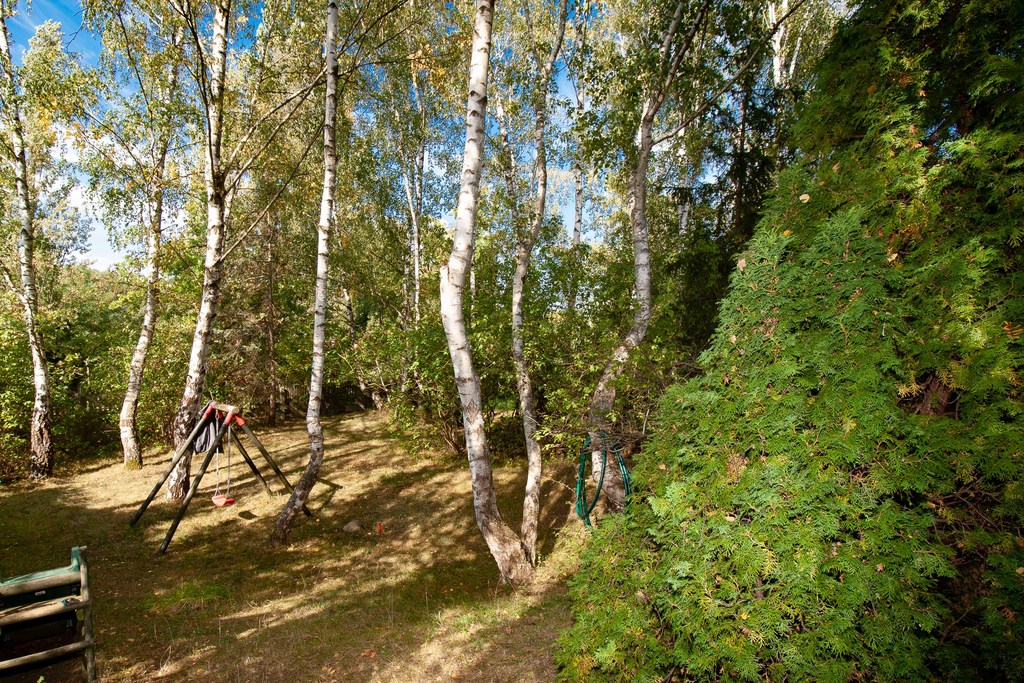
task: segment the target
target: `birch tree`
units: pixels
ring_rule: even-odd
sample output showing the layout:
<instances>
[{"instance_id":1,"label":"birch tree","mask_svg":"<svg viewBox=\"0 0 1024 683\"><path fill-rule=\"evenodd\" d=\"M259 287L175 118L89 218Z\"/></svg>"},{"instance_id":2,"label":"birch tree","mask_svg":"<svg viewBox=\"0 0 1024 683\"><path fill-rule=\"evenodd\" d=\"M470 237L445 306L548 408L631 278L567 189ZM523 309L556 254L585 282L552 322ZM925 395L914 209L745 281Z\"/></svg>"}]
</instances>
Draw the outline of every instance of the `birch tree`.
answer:
<instances>
[{"instance_id":1,"label":"birch tree","mask_svg":"<svg viewBox=\"0 0 1024 683\"><path fill-rule=\"evenodd\" d=\"M634 288L632 322L627 332L612 350L591 397L588 418L594 478L598 476L603 456L613 448L607 437L612 422L617 382L633 350L643 342L652 318L651 254L647 216L648 173L656 146L672 144L713 107L751 68L755 68L774 34L805 0L798 0L764 32L761 22L731 15L732 10L716 0L680 1L664 6L618 8L612 22L618 32L611 46L605 46L606 54L644 68L620 74L609 86L594 82L593 73L590 86L603 93L613 110L605 114L609 135L620 147L626 189L625 198L633 251ZM620 510L625 504L624 482L617 467L607 467L604 480L604 492L609 510ZM754 28L731 35L727 29L735 21Z\"/></svg>"},{"instance_id":2,"label":"birch tree","mask_svg":"<svg viewBox=\"0 0 1024 683\"><path fill-rule=\"evenodd\" d=\"M484 430L480 381L474 369L463 310L463 298L468 272L472 266L475 228L482 168L487 100L488 73L494 6L493 0L477 0L473 25L464 153L453 245L448 262L440 268L441 315L462 409L467 455L470 469L476 522L504 580L513 583L526 581L533 572L518 535L502 520L493 481L492 465Z\"/></svg>"},{"instance_id":3,"label":"birch tree","mask_svg":"<svg viewBox=\"0 0 1024 683\"><path fill-rule=\"evenodd\" d=\"M329 264L331 229L334 218L336 176L337 170L336 134L338 95L338 69L337 46L338 0L328 0L325 46L326 60L326 88L323 131L323 183L317 232L317 258L312 345L312 362L306 418L306 426L310 444L310 458L306 468L276 521L272 541L279 543L286 543L293 518L301 511L318 476L324 453L324 441L320 413L322 397L329 275Z\"/></svg>"},{"instance_id":4,"label":"birch tree","mask_svg":"<svg viewBox=\"0 0 1024 683\"><path fill-rule=\"evenodd\" d=\"M215 0L212 4L212 32L208 50L201 35L199 21L190 8L181 7L195 51L197 63L194 72L203 105L204 136L203 145L206 200L206 244L201 301L191 348L184 392L174 422L175 451L179 448L190 433L199 409L206 378L207 356L220 289L223 270L222 256L233 194L230 190L223 155L224 94L227 65L228 39L231 0ZM167 481L168 498L183 498L188 488L190 458L185 457Z\"/></svg>"},{"instance_id":5,"label":"birch tree","mask_svg":"<svg viewBox=\"0 0 1024 683\"><path fill-rule=\"evenodd\" d=\"M696 38L707 22L713 0L691 3L681 0L671 8L672 14L666 17L653 8L650 16L634 18L639 28L631 46L636 52L649 54L655 68L638 75L637 93L626 91L624 101L629 110L622 112L625 126L621 140L626 182L626 203L633 246L634 286L632 324L624 337L615 347L605 365L591 398L588 418L590 439L595 476L601 468L602 453L611 447L606 438L616 394L615 384L631 351L644 340L651 318L651 270L649 236L647 221L647 175L655 140L655 123L663 105L672 93L682 71L700 68L702 56L694 53ZM624 482L616 467L608 467L604 479L604 490L610 509L621 509L625 502ZM658 36L654 45L646 42L647 36Z\"/></svg>"},{"instance_id":6,"label":"birch tree","mask_svg":"<svg viewBox=\"0 0 1024 683\"><path fill-rule=\"evenodd\" d=\"M385 20L405 4L400 0L367 19L362 8L351 17L340 50L338 28L339 12L337 0L328 0L325 44L326 72L326 87L323 130L323 180L317 231L317 257L312 344L312 357L306 423L310 444L310 458L303 473L277 519L270 541L280 544L286 544L294 517L303 509L317 480L324 455L324 436L320 417L323 384L329 285L329 273L332 226L335 220L336 190L338 165L337 144L337 112L340 99L344 93L340 91L339 75L349 80L363 65L364 56L376 52L394 36L384 24ZM346 62L344 72L340 75L338 51L345 52Z\"/></svg>"},{"instance_id":7,"label":"birch tree","mask_svg":"<svg viewBox=\"0 0 1024 683\"><path fill-rule=\"evenodd\" d=\"M505 155L504 172L510 203L514 231L518 233L511 297L511 348L527 455L527 473L520 538L527 561L536 564L536 547L540 506L540 490L543 468L540 444L536 436L539 420L531 373L526 359L524 329L524 294L532 253L544 220L548 188L547 131L551 82L563 40L569 7L568 0L562 0L560 7L555 7L556 17L549 46L541 42L531 14L530 1L526 0L516 11L522 10L531 71L527 78L527 98L533 110L532 134L534 149L534 159L530 176L535 182L530 213L524 217L519 209L514 149L508 131L508 125L499 109Z\"/></svg>"},{"instance_id":8,"label":"birch tree","mask_svg":"<svg viewBox=\"0 0 1024 683\"><path fill-rule=\"evenodd\" d=\"M127 233L145 242L144 272L146 283L142 322L129 367L128 378L119 417L119 430L125 468L135 469L143 466L136 417L148 353L155 332L161 272L160 254L168 192L178 179L168 178L168 160L171 141L179 138L183 118L179 100L179 77L182 60L183 25L162 4L129 6L106 3L93 3L87 6L88 18L101 29L105 50L102 60L114 91L104 113L89 113L89 122L95 133L88 138L89 164L94 188L100 189L108 224L129 223Z\"/></svg>"},{"instance_id":9,"label":"birch tree","mask_svg":"<svg viewBox=\"0 0 1024 683\"><path fill-rule=\"evenodd\" d=\"M56 120L67 120L69 114L77 109L76 99L85 95L88 85L78 78L73 60L63 52L59 24L47 21L37 28L23 66L15 67L8 21L16 15L16 3L11 0L1 0L0 5L0 122L3 128L0 150L14 184L4 202L13 214L11 222L16 226L17 269L0 262L3 280L20 303L25 331L32 361L34 394L30 433L30 478L44 479L53 472L55 449L52 432L51 383L39 313L39 296L37 270L39 232L36 215L40 189L35 173L49 161L50 148L56 143L56 134L51 125Z\"/></svg>"},{"instance_id":10,"label":"birch tree","mask_svg":"<svg viewBox=\"0 0 1024 683\"><path fill-rule=\"evenodd\" d=\"M302 106L320 79L322 72L311 76L309 80L283 95L268 89L268 83L277 83L268 74L274 70L273 53L264 42L274 40L278 33L270 28L247 37L245 42L259 49L249 84L252 88L249 98L235 94L231 98L246 116L231 118L226 93L228 73L229 34L232 24L232 0L215 0L210 7L211 16L200 15L193 6L186 3L175 6L185 21L186 37L195 61L191 73L202 112L203 128L202 144L206 203L206 238L201 299L192 342L183 396L176 413L173 430L176 450L187 437L195 423L206 381L207 362L224 274L224 261L233 247L253 231L270 207L266 207L236 237L232 247L226 245L232 208L240 183L253 168L261 154ZM167 493L169 498L182 498L187 490L191 458L186 455L168 478ZM262 10L260 28L288 20L283 10L271 2L256 9ZM234 123L237 129L227 130L228 123Z\"/></svg>"}]
</instances>

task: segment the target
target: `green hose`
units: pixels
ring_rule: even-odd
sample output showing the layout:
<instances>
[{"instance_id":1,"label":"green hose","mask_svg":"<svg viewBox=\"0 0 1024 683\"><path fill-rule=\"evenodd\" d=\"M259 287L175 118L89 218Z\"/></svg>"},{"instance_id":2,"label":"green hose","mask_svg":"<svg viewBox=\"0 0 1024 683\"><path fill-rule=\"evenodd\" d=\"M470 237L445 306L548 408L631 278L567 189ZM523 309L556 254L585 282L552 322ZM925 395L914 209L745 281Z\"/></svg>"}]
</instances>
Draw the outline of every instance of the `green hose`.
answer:
<instances>
[{"instance_id":1,"label":"green hose","mask_svg":"<svg viewBox=\"0 0 1024 683\"><path fill-rule=\"evenodd\" d=\"M586 471L586 466L589 455L590 437L586 437L583 449L581 452L576 485L576 498L575 509L577 514L587 527L592 527L590 516L599 498L603 485L607 462L607 434L600 432L602 444L601 471L593 500L588 504L585 491ZM625 497L625 503L628 504L633 489L630 472L622 456L620 448L616 445L613 450L623 482Z\"/></svg>"}]
</instances>

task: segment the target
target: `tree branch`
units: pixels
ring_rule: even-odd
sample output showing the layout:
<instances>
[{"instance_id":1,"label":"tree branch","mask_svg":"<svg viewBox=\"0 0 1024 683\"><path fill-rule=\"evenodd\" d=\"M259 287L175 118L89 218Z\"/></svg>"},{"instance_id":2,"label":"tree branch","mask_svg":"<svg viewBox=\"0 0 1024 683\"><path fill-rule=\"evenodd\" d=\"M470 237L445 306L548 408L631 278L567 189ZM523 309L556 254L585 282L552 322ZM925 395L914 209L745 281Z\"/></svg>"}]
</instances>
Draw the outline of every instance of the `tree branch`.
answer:
<instances>
[{"instance_id":1,"label":"tree branch","mask_svg":"<svg viewBox=\"0 0 1024 683\"><path fill-rule=\"evenodd\" d=\"M738 80L752 65L754 61L764 49L766 43L761 43L731 79L720 88L710 97L692 114L668 132L654 139L655 146L672 138L707 111L718 99L723 94L733 87ZM806 0L798 0L792 8L771 27L769 38L781 27L785 20L800 8Z\"/></svg>"},{"instance_id":2,"label":"tree branch","mask_svg":"<svg viewBox=\"0 0 1024 683\"><path fill-rule=\"evenodd\" d=\"M323 129L322 121L316 134L312 136L302 155L276 193L264 207L260 213L235 241L218 259L218 264L224 261L249 235L263 219L290 184L297 174L299 169L305 161L310 151L314 145Z\"/></svg>"}]
</instances>

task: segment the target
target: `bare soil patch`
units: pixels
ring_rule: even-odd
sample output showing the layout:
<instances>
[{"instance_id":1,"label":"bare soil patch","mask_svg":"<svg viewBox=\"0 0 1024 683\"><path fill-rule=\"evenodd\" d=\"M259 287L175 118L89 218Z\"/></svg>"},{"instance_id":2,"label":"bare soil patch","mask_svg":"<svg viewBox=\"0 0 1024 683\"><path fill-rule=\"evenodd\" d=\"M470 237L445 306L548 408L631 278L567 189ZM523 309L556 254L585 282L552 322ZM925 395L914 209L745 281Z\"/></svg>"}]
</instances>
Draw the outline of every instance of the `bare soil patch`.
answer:
<instances>
[{"instance_id":1,"label":"bare soil patch","mask_svg":"<svg viewBox=\"0 0 1024 683\"><path fill-rule=\"evenodd\" d=\"M8 576L67 564L71 545L88 545L95 606L98 670L103 681L339 682L344 681L550 681L554 679L553 644L571 620L564 585L583 537L580 525L571 525L555 538L570 512L572 465L548 465L541 532L542 564L535 585L517 592L502 586L473 518L468 468L461 462L410 458L379 413L360 413L325 420L326 454L322 478L308 504L316 519L299 518L289 548L271 548L266 542L284 498L280 485L268 478L278 495L269 497L237 456L232 471L234 505L221 508L210 503L216 475L210 471L164 558L153 558L177 507L159 496L134 529L127 523L167 465L166 453L151 454L144 469L126 472L119 462L94 463L73 475L42 484L0 488L0 575ZM303 424L256 431L293 483L303 468L309 453ZM521 460L496 469L496 482L509 523L518 525L525 468ZM66 680L67 667L46 672L48 682ZM366 530L353 534L342 529L351 520L359 520Z\"/></svg>"}]
</instances>

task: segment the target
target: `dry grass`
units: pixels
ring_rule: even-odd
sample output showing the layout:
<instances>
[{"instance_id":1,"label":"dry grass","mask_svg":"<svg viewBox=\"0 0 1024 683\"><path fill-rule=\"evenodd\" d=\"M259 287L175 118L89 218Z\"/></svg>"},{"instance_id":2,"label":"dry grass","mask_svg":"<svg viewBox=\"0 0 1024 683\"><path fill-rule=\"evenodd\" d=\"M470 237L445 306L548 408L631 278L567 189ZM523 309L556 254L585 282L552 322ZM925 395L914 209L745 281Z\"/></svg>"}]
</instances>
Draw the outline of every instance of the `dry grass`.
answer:
<instances>
[{"instance_id":1,"label":"dry grass","mask_svg":"<svg viewBox=\"0 0 1024 683\"><path fill-rule=\"evenodd\" d=\"M555 531L569 515L571 468L562 464L545 484L541 547L545 557L534 586L516 593L502 586L473 520L468 470L463 463L413 459L404 453L378 414L356 414L326 421L327 451L321 481L309 502L316 519L298 518L290 548L271 548L266 542L284 496L268 496L237 456L233 470L235 505L220 509L209 502L216 476L210 471L164 558L152 558L173 517L174 507L159 497L134 529L127 523L166 465L163 454L154 455L141 471L125 471L119 463L97 463L68 478L0 490L0 575L6 576L66 564L72 545L89 545L98 643L98 665L102 681L323 681L549 681L554 679L553 641L571 619L563 585L581 541L578 524L565 529L556 545ZM293 483L306 462L307 442L302 424L258 433ZM524 474L521 462L495 471L503 508L517 525ZM352 535L341 528L352 519L359 519L368 531ZM47 680L61 680L62 673L54 671Z\"/></svg>"}]
</instances>

